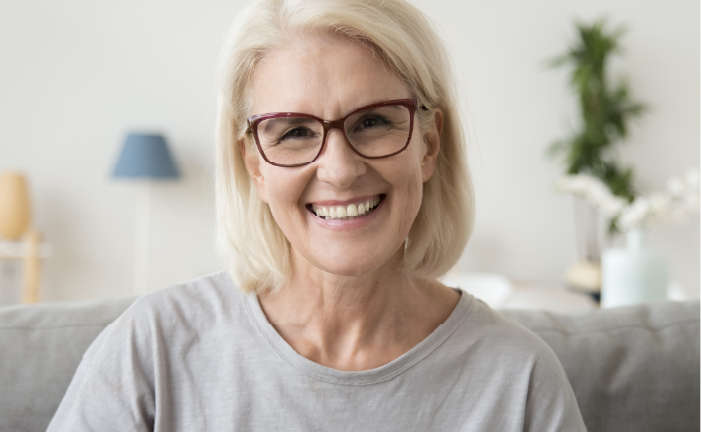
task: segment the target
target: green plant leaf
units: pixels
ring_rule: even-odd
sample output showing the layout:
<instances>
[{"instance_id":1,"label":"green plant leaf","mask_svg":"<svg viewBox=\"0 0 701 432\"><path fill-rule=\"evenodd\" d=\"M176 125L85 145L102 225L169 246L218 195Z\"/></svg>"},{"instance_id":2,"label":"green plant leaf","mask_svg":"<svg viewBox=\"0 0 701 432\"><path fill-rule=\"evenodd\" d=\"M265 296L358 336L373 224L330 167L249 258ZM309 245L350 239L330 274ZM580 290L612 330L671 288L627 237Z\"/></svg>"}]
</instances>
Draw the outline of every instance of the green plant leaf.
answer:
<instances>
[{"instance_id":1,"label":"green plant leaf","mask_svg":"<svg viewBox=\"0 0 701 432\"><path fill-rule=\"evenodd\" d=\"M610 157L612 149L627 136L629 120L644 113L648 108L642 103L632 100L628 83L624 78L614 82L606 74L608 61L612 55L622 53L621 39L628 30L622 25L610 30L606 17L602 17L590 23L575 21L577 38L574 44L562 54L550 58L547 64L551 67L566 67L570 69L569 85L574 91L578 100L581 119L580 129L569 137L550 143L545 152L550 157L564 155L565 170L568 174L587 173L600 178L614 194L632 202L636 196L633 186L633 170L629 167L621 167ZM614 218L609 225L609 232L614 233L618 230L617 222Z\"/></svg>"}]
</instances>

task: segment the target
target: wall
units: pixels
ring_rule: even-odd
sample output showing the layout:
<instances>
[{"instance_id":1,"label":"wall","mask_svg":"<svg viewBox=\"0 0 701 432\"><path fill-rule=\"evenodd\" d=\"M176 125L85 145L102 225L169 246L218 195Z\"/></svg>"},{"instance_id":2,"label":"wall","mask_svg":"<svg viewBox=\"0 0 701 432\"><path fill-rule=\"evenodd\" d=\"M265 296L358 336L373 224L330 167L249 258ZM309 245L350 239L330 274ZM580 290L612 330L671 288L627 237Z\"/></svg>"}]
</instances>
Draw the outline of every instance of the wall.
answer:
<instances>
[{"instance_id":1,"label":"wall","mask_svg":"<svg viewBox=\"0 0 701 432\"><path fill-rule=\"evenodd\" d=\"M123 296L132 293L133 258L144 185L113 181L108 177L127 129L161 130L166 134L185 178L178 183L152 184L148 287L155 289L220 268L213 246L213 134L215 110L215 64L225 29L244 1L175 2L162 0L113 2L28 0L0 4L0 119L0 170L22 170L30 177L35 221L53 247L53 256L46 263L43 288L45 300L61 300ZM567 133L577 120L574 98L566 85L566 71L545 69L544 60L563 51L573 39L573 17L589 19L608 13L614 23L626 23L625 58L614 65L614 72L628 75L634 95L651 106L651 112L635 124L627 144L620 151L621 160L635 167L637 184L642 191L662 188L667 177L699 163L699 5L693 0L667 2L609 1L414 1L434 20L447 44L456 70L463 112L470 129L469 156L476 187L478 208L476 231L460 263L462 270L500 272L512 278L557 282L575 258L572 200L554 192L553 184L562 171L561 165L544 158L546 145ZM652 241L667 255L674 275L691 295L699 296L699 229L697 220L681 225L655 229Z\"/></svg>"}]
</instances>

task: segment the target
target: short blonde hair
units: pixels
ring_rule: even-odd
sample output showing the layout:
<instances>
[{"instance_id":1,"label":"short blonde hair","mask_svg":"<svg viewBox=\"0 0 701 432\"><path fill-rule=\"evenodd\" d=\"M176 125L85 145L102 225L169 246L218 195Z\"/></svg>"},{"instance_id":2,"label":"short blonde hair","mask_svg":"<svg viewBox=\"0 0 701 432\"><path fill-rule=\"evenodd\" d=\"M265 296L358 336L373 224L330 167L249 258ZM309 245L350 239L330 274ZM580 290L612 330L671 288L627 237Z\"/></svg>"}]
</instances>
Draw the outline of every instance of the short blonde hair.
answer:
<instances>
[{"instance_id":1,"label":"short blonde hair","mask_svg":"<svg viewBox=\"0 0 701 432\"><path fill-rule=\"evenodd\" d=\"M443 115L440 151L435 172L430 180L424 184L423 199L419 212L411 228L404 256L404 270L425 278L435 278L449 270L459 258L472 231L474 216L474 195L466 159L463 130L454 98L456 91L443 45L422 13L404 0L258 0L239 15L234 22L222 54L218 101L216 164L216 198L218 229L218 245L232 277L245 292L261 292L278 289L284 284L290 274L290 244L276 223L267 205L258 198L254 185L249 176L240 149L245 141L246 119L249 115L249 86L256 65L270 48L282 45L295 33L318 30L334 32L370 46L403 81L426 110L418 110L420 129L432 123L434 110L439 108Z\"/></svg>"}]
</instances>

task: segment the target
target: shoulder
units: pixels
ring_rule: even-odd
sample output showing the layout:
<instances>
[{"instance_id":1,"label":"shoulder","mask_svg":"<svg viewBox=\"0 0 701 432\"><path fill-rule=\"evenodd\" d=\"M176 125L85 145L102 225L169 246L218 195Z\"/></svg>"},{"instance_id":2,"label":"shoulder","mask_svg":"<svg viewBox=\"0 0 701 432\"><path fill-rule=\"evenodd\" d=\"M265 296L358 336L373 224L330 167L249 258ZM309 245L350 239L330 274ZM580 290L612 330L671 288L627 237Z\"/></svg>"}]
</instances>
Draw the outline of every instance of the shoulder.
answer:
<instances>
[{"instance_id":1,"label":"shoulder","mask_svg":"<svg viewBox=\"0 0 701 432\"><path fill-rule=\"evenodd\" d=\"M225 272L219 272L206 275L165 288L139 297L116 319L103 330L93 344L93 349L121 346L128 343L142 352L150 352L158 340L168 340L168 346L180 340L190 339L222 322L240 321L244 310L245 293L239 289Z\"/></svg>"},{"instance_id":2,"label":"shoulder","mask_svg":"<svg viewBox=\"0 0 701 432\"><path fill-rule=\"evenodd\" d=\"M562 365L551 348L538 336L521 325L508 319L473 296L469 313L460 327L457 341L464 353L463 362L473 371L479 371L479 375L490 384L491 388L502 388L506 390L499 395L503 398L508 391L512 392L521 403L525 424L523 429L548 431L561 430L585 430L574 394Z\"/></svg>"},{"instance_id":3,"label":"shoulder","mask_svg":"<svg viewBox=\"0 0 701 432\"><path fill-rule=\"evenodd\" d=\"M107 361L124 361L125 352L130 352L129 361L137 361L144 365L152 362L154 357L168 356L182 347L191 345L214 327L223 323L231 324L236 321L241 322L243 314L245 295L231 280L226 272L220 272L206 275L159 290L139 297L117 318L103 329L84 354L84 360L88 363L98 364Z\"/></svg>"},{"instance_id":4,"label":"shoulder","mask_svg":"<svg viewBox=\"0 0 701 432\"><path fill-rule=\"evenodd\" d=\"M180 321L198 322L219 319L224 316L237 312L243 304L245 295L232 281L225 271L205 275L141 296L134 301L115 322L133 322L156 321L164 325Z\"/></svg>"},{"instance_id":5,"label":"shoulder","mask_svg":"<svg viewBox=\"0 0 701 432\"><path fill-rule=\"evenodd\" d=\"M173 377L178 375L187 361L188 356L216 321L227 314L236 314L243 295L223 272L191 280L138 298L115 320L106 326L85 352L51 425L49 430L112 430L118 425L130 430L146 430L145 425L151 424L157 411L158 391L168 394L174 384ZM207 354L216 351L219 345L213 342Z\"/></svg>"},{"instance_id":6,"label":"shoulder","mask_svg":"<svg viewBox=\"0 0 701 432\"><path fill-rule=\"evenodd\" d=\"M540 337L517 322L508 319L482 301L466 293L468 296L469 310L464 321L458 329L456 340L472 353L483 353L487 355L491 362L516 364L532 368L536 363L559 364L553 351Z\"/></svg>"}]
</instances>

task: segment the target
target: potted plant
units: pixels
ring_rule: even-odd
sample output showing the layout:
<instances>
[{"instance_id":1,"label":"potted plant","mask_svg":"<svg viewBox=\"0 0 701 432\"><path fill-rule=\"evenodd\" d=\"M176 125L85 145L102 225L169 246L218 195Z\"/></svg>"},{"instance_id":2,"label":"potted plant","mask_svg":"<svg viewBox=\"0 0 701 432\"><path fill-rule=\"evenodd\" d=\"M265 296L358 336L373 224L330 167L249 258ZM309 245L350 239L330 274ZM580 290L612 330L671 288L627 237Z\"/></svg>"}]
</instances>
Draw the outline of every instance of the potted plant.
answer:
<instances>
[{"instance_id":1,"label":"potted plant","mask_svg":"<svg viewBox=\"0 0 701 432\"><path fill-rule=\"evenodd\" d=\"M622 78L612 79L607 69L608 62L613 55L621 51L620 39L626 30L620 27L609 31L606 21L602 18L590 24L576 22L578 38L565 53L548 61L551 67L568 67L570 71L570 84L578 100L580 119L578 126L570 135L554 142L549 146L547 152L550 157L562 159L565 164L565 174L570 176L584 174L599 179L612 194L628 203L633 202L636 195L633 185L633 170L616 162L613 149L627 137L629 120L640 115L645 109L644 105L633 100L626 80ZM587 202L575 197L575 218L580 258L567 275L567 280L572 287L595 293L600 290L601 281L600 264L600 247L598 243L598 214ZM619 232L617 215L607 220L607 233L612 234Z\"/></svg>"}]
</instances>

